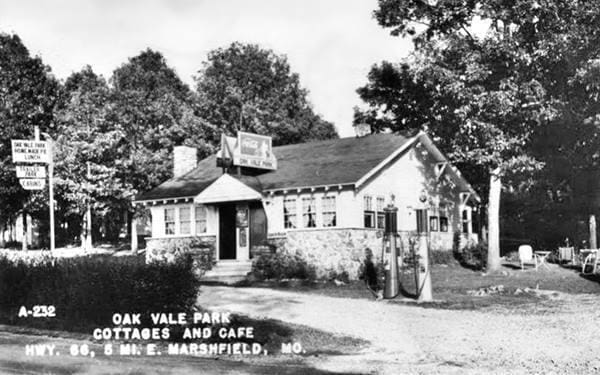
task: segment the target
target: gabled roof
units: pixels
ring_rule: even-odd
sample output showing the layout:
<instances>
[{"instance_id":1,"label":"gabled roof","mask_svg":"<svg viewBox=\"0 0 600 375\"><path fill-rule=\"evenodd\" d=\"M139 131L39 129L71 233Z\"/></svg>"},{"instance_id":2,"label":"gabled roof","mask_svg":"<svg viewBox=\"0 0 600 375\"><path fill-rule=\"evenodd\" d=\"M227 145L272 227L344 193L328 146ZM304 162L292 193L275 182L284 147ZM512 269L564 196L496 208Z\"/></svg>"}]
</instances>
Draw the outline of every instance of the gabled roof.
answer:
<instances>
[{"instance_id":1,"label":"gabled roof","mask_svg":"<svg viewBox=\"0 0 600 375\"><path fill-rule=\"evenodd\" d=\"M429 139L426 134L421 133L415 137L409 138L393 134L374 134L358 138L353 137L274 147L273 152L277 159L278 167L276 171L268 171L255 177L230 175L258 191L281 190L285 189L290 190L311 187L343 185L356 185L376 173L386 164L410 147L418 140ZM200 161L195 169L180 177L170 179L152 190L137 197L136 201L143 201L195 197L220 177L223 173L221 168L216 166L216 154ZM424 141L427 147L431 142ZM467 186L469 184L461 178Z\"/></svg>"},{"instance_id":2,"label":"gabled roof","mask_svg":"<svg viewBox=\"0 0 600 375\"><path fill-rule=\"evenodd\" d=\"M258 187L262 190L289 189L316 186L353 184L381 162L410 140L402 136L389 134L373 134L359 138L354 137L321 141L274 147L273 152L277 159L278 167L276 171L268 171L255 177L231 175L243 182L248 183L254 188ZM223 174L222 169L216 166L216 154L200 161L195 169L185 175L168 180L157 187L138 196L135 200L140 201L191 197L196 196Z\"/></svg>"}]
</instances>

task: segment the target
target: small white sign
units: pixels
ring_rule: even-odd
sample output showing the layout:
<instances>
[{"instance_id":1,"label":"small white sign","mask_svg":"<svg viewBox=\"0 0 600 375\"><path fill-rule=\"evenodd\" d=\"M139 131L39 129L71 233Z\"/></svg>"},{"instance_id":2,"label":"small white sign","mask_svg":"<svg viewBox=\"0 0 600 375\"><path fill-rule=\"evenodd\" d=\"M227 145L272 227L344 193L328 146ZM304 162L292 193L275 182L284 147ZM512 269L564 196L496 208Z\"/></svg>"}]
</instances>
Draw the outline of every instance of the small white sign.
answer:
<instances>
[{"instance_id":1,"label":"small white sign","mask_svg":"<svg viewBox=\"0 0 600 375\"><path fill-rule=\"evenodd\" d=\"M19 181L22 187L26 190L41 190L44 188L45 184L45 179L39 179L35 178L37 179L19 179Z\"/></svg>"},{"instance_id":2,"label":"small white sign","mask_svg":"<svg viewBox=\"0 0 600 375\"><path fill-rule=\"evenodd\" d=\"M12 154L13 162L36 163L49 163L50 159L50 151L48 142L42 141L18 140L11 140L12 146Z\"/></svg>"},{"instance_id":3,"label":"small white sign","mask_svg":"<svg viewBox=\"0 0 600 375\"><path fill-rule=\"evenodd\" d=\"M44 166L36 165L16 165L16 174L18 178L46 178L46 170Z\"/></svg>"}]
</instances>

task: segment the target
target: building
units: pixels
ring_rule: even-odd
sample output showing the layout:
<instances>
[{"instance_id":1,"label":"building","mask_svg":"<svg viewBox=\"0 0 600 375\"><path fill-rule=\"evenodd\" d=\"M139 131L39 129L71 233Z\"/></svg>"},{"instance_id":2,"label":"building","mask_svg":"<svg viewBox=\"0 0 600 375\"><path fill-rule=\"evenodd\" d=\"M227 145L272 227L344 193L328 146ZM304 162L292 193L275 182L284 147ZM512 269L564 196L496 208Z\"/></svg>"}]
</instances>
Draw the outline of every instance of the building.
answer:
<instances>
[{"instance_id":1,"label":"building","mask_svg":"<svg viewBox=\"0 0 600 375\"><path fill-rule=\"evenodd\" d=\"M473 220L479 197L457 169L450 164L424 132L410 138L389 134L379 134L274 147L260 143L265 137L241 133L238 138L224 137L221 152L196 163L196 149L180 146L174 149L174 177L137 198L137 202L150 208L152 220L152 237L148 239L147 258L158 257L169 242L197 238L214 252L219 264L234 263L249 265L249 260L261 252L268 252L278 248L294 253L299 253L310 262L319 266L322 273L344 271L355 278L366 248L380 255L384 222L383 207L393 203L398 209L398 227L402 241L407 247L411 236L418 231L429 231L431 248L451 250L454 242L459 239L463 245L469 241L477 241ZM244 158L244 153L261 156ZM250 151L242 148L251 145Z\"/></svg>"}]
</instances>

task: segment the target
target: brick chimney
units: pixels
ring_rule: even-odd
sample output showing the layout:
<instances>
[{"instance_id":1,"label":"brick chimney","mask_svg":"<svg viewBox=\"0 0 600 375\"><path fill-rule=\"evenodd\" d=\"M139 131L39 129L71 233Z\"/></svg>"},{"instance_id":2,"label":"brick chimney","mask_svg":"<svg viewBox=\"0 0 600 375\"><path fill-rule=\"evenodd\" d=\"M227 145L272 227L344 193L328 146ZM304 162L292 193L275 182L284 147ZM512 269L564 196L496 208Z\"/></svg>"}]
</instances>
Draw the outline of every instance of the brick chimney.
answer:
<instances>
[{"instance_id":1,"label":"brick chimney","mask_svg":"<svg viewBox=\"0 0 600 375\"><path fill-rule=\"evenodd\" d=\"M173 177L179 177L187 173L196 167L197 163L197 153L196 148L191 147L187 146L175 146L173 152L174 156L174 160Z\"/></svg>"},{"instance_id":2,"label":"brick chimney","mask_svg":"<svg viewBox=\"0 0 600 375\"><path fill-rule=\"evenodd\" d=\"M358 123L360 124L354 124L353 127L357 138L363 137L368 135L372 133L370 124L362 123Z\"/></svg>"}]
</instances>

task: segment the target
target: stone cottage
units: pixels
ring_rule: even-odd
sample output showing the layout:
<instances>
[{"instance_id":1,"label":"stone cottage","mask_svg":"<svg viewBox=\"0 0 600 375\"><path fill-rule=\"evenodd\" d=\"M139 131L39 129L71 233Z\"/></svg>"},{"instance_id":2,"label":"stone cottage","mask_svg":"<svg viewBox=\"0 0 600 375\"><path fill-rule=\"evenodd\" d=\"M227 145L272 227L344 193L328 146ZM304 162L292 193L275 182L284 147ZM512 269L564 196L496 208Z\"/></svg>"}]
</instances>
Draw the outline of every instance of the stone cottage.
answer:
<instances>
[{"instance_id":1,"label":"stone cottage","mask_svg":"<svg viewBox=\"0 0 600 375\"><path fill-rule=\"evenodd\" d=\"M246 274L253 258L259 253L279 250L300 254L322 271L346 271L354 278L367 247L377 255L381 253L383 228L385 224L383 208L391 203L398 208L398 228L402 242L407 243L410 236L418 231L428 232L432 249L450 250L457 239L463 244L478 240L476 220L479 197L469 184L436 147L428 135L422 132L411 138L390 134L372 134L363 136L272 147L270 138L246 133L239 133L237 138L223 136L221 152L197 162L195 149L183 146L174 149L174 177L155 188L137 197L137 203L145 205L151 210L152 237L147 240L147 260L156 256L173 241L199 240L213 251L218 265L212 273L218 275Z\"/></svg>"}]
</instances>

